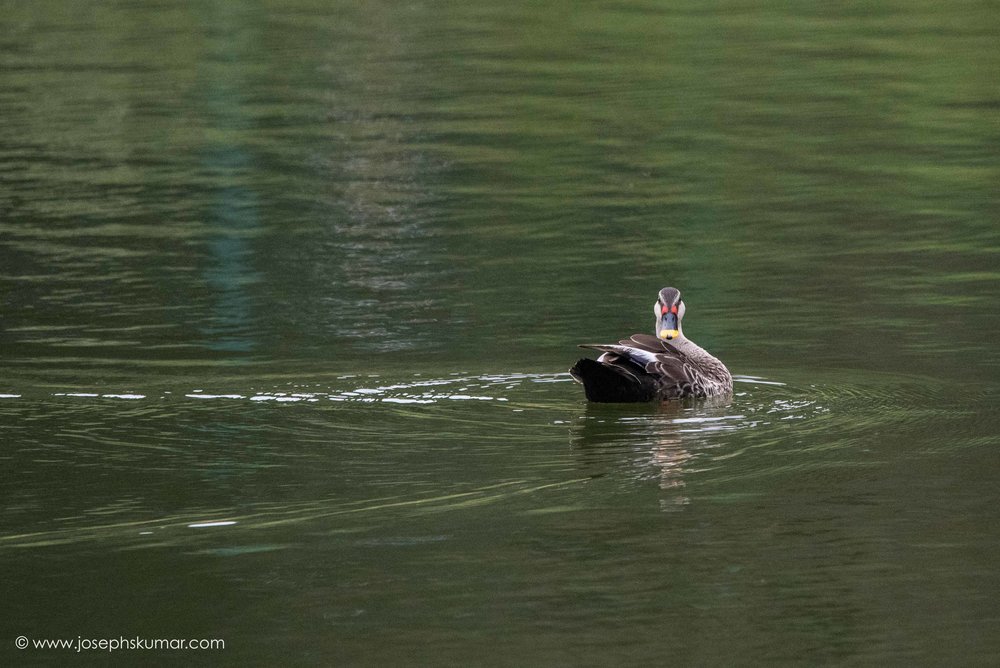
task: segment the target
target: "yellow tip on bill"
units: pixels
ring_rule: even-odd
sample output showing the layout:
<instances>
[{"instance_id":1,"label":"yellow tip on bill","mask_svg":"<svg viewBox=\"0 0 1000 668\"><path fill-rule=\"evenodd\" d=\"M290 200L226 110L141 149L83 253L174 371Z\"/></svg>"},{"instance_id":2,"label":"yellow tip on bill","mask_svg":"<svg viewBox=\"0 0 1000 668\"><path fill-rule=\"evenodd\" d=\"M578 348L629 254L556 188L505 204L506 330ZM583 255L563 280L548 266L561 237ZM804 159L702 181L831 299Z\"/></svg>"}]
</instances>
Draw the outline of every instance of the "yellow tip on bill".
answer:
<instances>
[{"instance_id":1,"label":"yellow tip on bill","mask_svg":"<svg viewBox=\"0 0 1000 668\"><path fill-rule=\"evenodd\" d=\"M679 335L679 331L675 329L672 330L664 329L660 331L660 338L665 339L671 339L675 338Z\"/></svg>"}]
</instances>

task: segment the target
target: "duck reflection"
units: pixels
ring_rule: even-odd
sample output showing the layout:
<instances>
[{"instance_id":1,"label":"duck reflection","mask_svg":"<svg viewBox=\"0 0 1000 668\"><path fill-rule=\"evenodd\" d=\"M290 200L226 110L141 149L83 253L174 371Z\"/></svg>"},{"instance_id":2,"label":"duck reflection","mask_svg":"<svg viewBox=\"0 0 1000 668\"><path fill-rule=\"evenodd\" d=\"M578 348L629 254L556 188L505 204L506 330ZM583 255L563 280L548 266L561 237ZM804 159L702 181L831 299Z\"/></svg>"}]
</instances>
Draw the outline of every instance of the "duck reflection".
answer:
<instances>
[{"instance_id":1,"label":"duck reflection","mask_svg":"<svg viewBox=\"0 0 1000 668\"><path fill-rule=\"evenodd\" d=\"M666 402L659 404L606 404L588 403L582 420L572 435L573 446L580 454L581 464L590 476L623 475L631 481L655 481L663 493L660 500L661 509L668 512L680 510L691 502L685 491L685 475L689 473L698 451L706 442L698 435L705 433L692 425L716 419L712 414L718 409L724 409L732 402L728 396L696 402Z\"/></svg>"}]
</instances>

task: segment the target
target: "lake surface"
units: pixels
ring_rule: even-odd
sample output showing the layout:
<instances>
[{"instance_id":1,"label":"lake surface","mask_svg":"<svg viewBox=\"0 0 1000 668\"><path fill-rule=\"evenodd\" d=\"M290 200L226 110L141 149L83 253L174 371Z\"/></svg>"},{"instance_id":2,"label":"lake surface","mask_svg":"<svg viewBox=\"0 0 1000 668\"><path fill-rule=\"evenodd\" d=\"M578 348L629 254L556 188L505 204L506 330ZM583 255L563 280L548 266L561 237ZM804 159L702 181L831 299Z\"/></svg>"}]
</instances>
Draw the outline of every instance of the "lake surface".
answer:
<instances>
[{"instance_id":1,"label":"lake surface","mask_svg":"<svg viewBox=\"0 0 1000 668\"><path fill-rule=\"evenodd\" d=\"M194 661L235 665L984 665L1000 663L1000 415L1000 223L1000 20L990 3L881 2L789 7L783 3L693 2L168 2L0 2L0 441L4 664ZM687 335L725 361L737 378L731 400L660 405L589 405L566 371L590 343L651 331L656 291L670 284L684 291ZM16 650L15 639L220 638L226 649L177 651Z\"/></svg>"}]
</instances>

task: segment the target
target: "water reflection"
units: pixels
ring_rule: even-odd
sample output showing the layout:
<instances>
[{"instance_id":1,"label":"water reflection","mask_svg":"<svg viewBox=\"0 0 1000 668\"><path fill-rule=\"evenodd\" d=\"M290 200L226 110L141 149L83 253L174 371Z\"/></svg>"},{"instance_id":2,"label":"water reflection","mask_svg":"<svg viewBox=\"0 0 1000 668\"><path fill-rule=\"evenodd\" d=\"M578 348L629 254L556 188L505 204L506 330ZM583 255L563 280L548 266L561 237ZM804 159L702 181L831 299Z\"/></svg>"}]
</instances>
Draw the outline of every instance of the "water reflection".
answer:
<instances>
[{"instance_id":1,"label":"water reflection","mask_svg":"<svg viewBox=\"0 0 1000 668\"><path fill-rule=\"evenodd\" d=\"M689 402L668 402L635 406L612 406L588 403L582 421L573 432L572 443L581 455L581 463L591 475L603 475L617 470L623 471L629 480L654 480L664 492L660 502L662 511L680 510L691 501L685 493L685 475L696 459L695 452L707 446L700 436L713 429L712 425L723 417L713 413L724 412L731 402L729 397L717 397L694 405Z\"/></svg>"},{"instance_id":2,"label":"water reflection","mask_svg":"<svg viewBox=\"0 0 1000 668\"><path fill-rule=\"evenodd\" d=\"M827 452L832 462L865 445L861 433L867 424L867 413L848 406L857 392L874 397L872 388L816 385L796 386L752 376L735 376L735 395L694 401L641 404L586 404L585 413L574 427L571 438L582 468L592 477L616 476L628 487L653 482L662 490L661 508L666 511L681 509L692 501L688 489L691 476L704 474L716 482L761 474L750 470L744 459L760 452L776 458L770 466L801 466L790 462L808 451ZM884 421L888 419L886 406L871 409Z\"/></svg>"},{"instance_id":3,"label":"water reflection","mask_svg":"<svg viewBox=\"0 0 1000 668\"><path fill-rule=\"evenodd\" d=\"M213 264L204 270L205 282L216 291L212 320L202 328L208 338L206 344L210 349L231 352L248 352L258 346L253 334L252 298L246 289L259 278L249 264L251 254L246 234L256 226L256 211L253 190L234 186L218 192L211 225L217 230L208 244ZM234 148L231 153L242 158L238 149ZM213 154L217 157L225 154Z\"/></svg>"},{"instance_id":4,"label":"water reflection","mask_svg":"<svg viewBox=\"0 0 1000 668\"><path fill-rule=\"evenodd\" d=\"M408 82L418 75L410 59L410 25L379 4L362 7L342 6L336 22L311 63L314 73L309 83L318 97L322 131L301 148L300 160L307 166L310 189L302 215L306 220L283 239L275 239L271 276L274 281L275 309L296 339L310 337L337 358L349 356L351 350L387 352L433 347L442 334L436 323L443 318L437 283L450 269L438 261L444 240L436 238L424 205L433 198L438 163L414 144L419 129L410 110ZM344 30L352 34L351 54L365 54L343 68ZM296 268L290 275L285 268L290 265Z\"/></svg>"},{"instance_id":5,"label":"water reflection","mask_svg":"<svg viewBox=\"0 0 1000 668\"><path fill-rule=\"evenodd\" d=\"M215 31L209 45L212 55L204 75L204 104L208 115L214 119L215 140L206 147L203 154L203 169L212 179L211 205L207 213L210 232L208 244L209 264L204 270L204 281L215 293L211 319L201 329L208 338L205 345L214 350L230 352L249 352L257 346L254 333L251 286L260 279L250 263L253 258L250 240L257 236L260 225L256 191L247 184L247 175L255 160L244 141L253 124L245 104L245 69L223 66L254 57L245 20L249 17L238 11L228 11L228 3L209 3L208 8Z\"/></svg>"}]
</instances>

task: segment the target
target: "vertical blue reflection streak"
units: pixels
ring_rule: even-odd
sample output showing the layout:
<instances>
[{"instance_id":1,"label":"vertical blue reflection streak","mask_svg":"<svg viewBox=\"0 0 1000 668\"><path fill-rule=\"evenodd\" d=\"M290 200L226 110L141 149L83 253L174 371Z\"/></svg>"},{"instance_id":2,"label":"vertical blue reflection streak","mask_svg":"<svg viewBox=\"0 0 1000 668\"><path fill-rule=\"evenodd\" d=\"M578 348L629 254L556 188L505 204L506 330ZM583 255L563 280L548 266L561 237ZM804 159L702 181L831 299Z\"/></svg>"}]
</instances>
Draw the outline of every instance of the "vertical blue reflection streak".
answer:
<instances>
[{"instance_id":1,"label":"vertical blue reflection streak","mask_svg":"<svg viewBox=\"0 0 1000 668\"><path fill-rule=\"evenodd\" d=\"M246 175L252 164L251 156L240 141L242 132L252 125L246 114L240 94L243 87L240 64L253 55L247 49L252 46L246 38L251 31L246 24L252 15L227 2L208 3L208 25L212 26L211 54L205 70L205 104L213 128L222 138L214 141L205 153L204 168L215 188L212 206L208 214L212 232L208 245L212 262L203 273L206 282L215 292L211 321L201 329L207 338L204 344L210 349L229 352L250 352L259 345L254 338L252 303L248 288L260 278L251 265L252 250L249 240L254 238L260 222L257 192L246 185Z\"/></svg>"}]
</instances>

